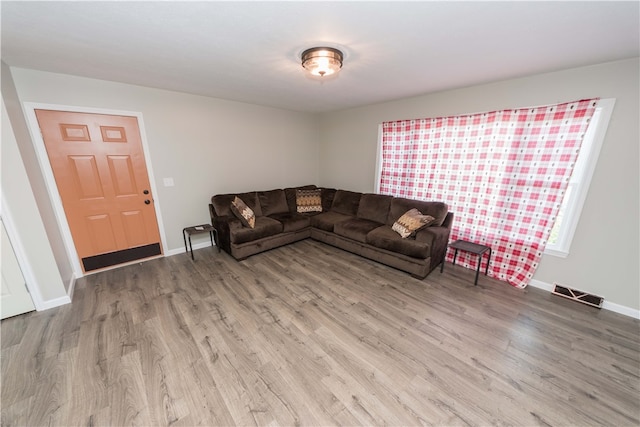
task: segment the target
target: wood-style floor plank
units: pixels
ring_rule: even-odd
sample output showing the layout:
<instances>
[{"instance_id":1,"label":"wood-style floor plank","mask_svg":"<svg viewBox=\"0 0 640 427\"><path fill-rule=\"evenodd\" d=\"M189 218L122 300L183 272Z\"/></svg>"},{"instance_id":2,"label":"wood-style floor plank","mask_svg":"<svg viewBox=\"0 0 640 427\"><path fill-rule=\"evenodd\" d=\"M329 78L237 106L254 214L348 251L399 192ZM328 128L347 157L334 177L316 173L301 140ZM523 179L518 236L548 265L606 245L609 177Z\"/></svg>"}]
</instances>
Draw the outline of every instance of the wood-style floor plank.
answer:
<instances>
[{"instance_id":1,"label":"wood-style floor plank","mask_svg":"<svg viewBox=\"0 0 640 427\"><path fill-rule=\"evenodd\" d=\"M193 426L266 425L308 426L331 425L593 425L640 426L640 322L611 312L598 310L534 289L519 290L481 275L478 286L473 286L474 271L447 264L443 275L436 271L423 280L318 242L306 240L239 261L210 247L196 251L194 262L187 253L90 275L78 281L72 305L6 319L1 322L1 425L145 425Z\"/></svg>"}]
</instances>

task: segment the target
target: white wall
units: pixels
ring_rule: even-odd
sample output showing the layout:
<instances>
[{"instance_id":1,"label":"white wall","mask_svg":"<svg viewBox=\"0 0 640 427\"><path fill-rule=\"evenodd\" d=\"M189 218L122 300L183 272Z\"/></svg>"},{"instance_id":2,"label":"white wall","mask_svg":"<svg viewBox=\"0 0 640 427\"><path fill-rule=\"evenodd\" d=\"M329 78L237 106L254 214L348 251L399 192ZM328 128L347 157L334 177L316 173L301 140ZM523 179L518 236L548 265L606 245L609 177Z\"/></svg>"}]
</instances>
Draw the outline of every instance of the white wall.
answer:
<instances>
[{"instance_id":1,"label":"white wall","mask_svg":"<svg viewBox=\"0 0 640 427\"><path fill-rule=\"evenodd\" d=\"M63 282L44 224L43 220L27 175L5 104L3 99L2 104L1 136L2 140L0 156L1 171L2 197L6 205L2 206L2 215L10 215L13 234L20 240L12 242L22 248L21 267L37 308L43 308L59 305L56 301L68 302L66 285L69 286L71 277L70 266L66 266L68 283Z\"/></svg>"},{"instance_id":2,"label":"white wall","mask_svg":"<svg viewBox=\"0 0 640 427\"><path fill-rule=\"evenodd\" d=\"M639 249L640 223L639 157L640 77L639 58L625 60L453 90L390 102L324 114L321 119L320 156L320 185L369 192L374 191L378 123L391 120L453 115L519 107L542 105L593 97L616 98L616 104L569 255L566 259L545 255L533 279L547 283L557 282L603 296L607 301L637 310L640 309Z\"/></svg>"},{"instance_id":3,"label":"white wall","mask_svg":"<svg viewBox=\"0 0 640 427\"><path fill-rule=\"evenodd\" d=\"M137 86L18 68L11 68L20 101L142 112L152 166L158 193L154 196L159 204L168 244L164 251L183 248L182 229L187 226L209 222L208 204L211 196L218 193L263 190L318 182L318 136L317 117L309 114ZM173 178L175 186L165 188L162 181L166 177Z\"/></svg>"}]
</instances>

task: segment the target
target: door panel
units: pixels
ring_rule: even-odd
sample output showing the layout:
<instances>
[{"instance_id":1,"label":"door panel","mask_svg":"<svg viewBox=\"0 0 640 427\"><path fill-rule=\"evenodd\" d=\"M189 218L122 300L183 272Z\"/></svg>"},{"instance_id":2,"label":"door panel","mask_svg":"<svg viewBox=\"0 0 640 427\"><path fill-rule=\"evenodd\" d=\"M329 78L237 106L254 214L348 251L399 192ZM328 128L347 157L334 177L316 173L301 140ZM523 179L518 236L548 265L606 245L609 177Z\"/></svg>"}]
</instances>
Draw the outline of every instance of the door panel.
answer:
<instances>
[{"instance_id":1,"label":"door panel","mask_svg":"<svg viewBox=\"0 0 640 427\"><path fill-rule=\"evenodd\" d=\"M135 196L137 189L133 167L130 157L126 156L109 156L108 159L109 163L109 167L111 174L114 178L114 192L116 197L129 196Z\"/></svg>"},{"instance_id":2,"label":"door panel","mask_svg":"<svg viewBox=\"0 0 640 427\"><path fill-rule=\"evenodd\" d=\"M87 237L91 246L91 252L95 254L99 254L118 250L118 246L116 242L116 238L113 232L113 227L110 216L106 214L101 214L97 215L90 215L86 217L86 230L88 233Z\"/></svg>"},{"instance_id":3,"label":"door panel","mask_svg":"<svg viewBox=\"0 0 640 427\"><path fill-rule=\"evenodd\" d=\"M128 239L128 246L131 247L141 246L147 243L148 239L144 225L144 216L142 211L138 210L138 211L121 212L121 219L126 232L125 234Z\"/></svg>"},{"instance_id":4,"label":"door panel","mask_svg":"<svg viewBox=\"0 0 640 427\"><path fill-rule=\"evenodd\" d=\"M84 141L89 142L90 140L89 131L87 125L77 125L61 123L60 125L61 137L64 141Z\"/></svg>"},{"instance_id":5,"label":"door panel","mask_svg":"<svg viewBox=\"0 0 640 427\"><path fill-rule=\"evenodd\" d=\"M104 198L103 188L98 171L95 156L69 156L69 161L71 169L73 172L74 182L78 198L82 200L87 200L91 199Z\"/></svg>"},{"instance_id":6,"label":"door panel","mask_svg":"<svg viewBox=\"0 0 640 427\"><path fill-rule=\"evenodd\" d=\"M86 271L85 259L120 259L120 256L94 258L98 255L141 247L155 248L150 252L146 251L130 251L126 253L144 253L146 257L161 254L160 239L150 185L141 142L137 119L132 117L44 110L36 110L37 118L76 249Z\"/></svg>"},{"instance_id":7,"label":"door panel","mask_svg":"<svg viewBox=\"0 0 640 427\"><path fill-rule=\"evenodd\" d=\"M127 142L126 133L126 129L122 127L106 126L101 126L100 128L102 136L104 142Z\"/></svg>"}]
</instances>

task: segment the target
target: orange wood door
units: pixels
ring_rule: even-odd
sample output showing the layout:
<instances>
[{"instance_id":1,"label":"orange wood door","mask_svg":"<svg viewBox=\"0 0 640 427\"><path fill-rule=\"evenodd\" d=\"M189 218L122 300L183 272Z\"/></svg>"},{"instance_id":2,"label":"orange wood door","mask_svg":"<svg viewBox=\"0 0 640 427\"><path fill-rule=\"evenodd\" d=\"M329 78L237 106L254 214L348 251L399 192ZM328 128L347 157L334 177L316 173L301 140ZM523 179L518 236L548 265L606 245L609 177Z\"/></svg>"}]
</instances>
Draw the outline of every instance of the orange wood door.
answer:
<instances>
[{"instance_id":1,"label":"orange wood door","mask_svg":"<svg viewBox=\"0 0 640 427\"><path fill-rule=\"evenodd\" d=\"M77 252L82 261L85 271L106 266L159 254L161 250L159 232L137 119L132 117L46 110L36 110L36 114ZM100 259L100 254L110 254L104 266L102 260L97 264L86 261ZM132 248L152 247L156 248L151 251L131 251Z\"/></svg>"}]
</instances>

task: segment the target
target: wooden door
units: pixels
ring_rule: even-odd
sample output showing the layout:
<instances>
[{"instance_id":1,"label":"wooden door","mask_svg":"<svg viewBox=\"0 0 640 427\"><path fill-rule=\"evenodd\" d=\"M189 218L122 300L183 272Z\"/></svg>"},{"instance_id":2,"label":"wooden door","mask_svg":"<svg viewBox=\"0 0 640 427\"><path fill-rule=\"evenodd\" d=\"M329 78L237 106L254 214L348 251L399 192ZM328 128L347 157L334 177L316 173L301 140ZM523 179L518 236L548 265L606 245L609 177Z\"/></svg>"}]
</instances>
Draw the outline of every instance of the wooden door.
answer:
<instances>
[{"instance_id":1,"label":"wooden door","mask_svg":"<svg viewBox=\"0 0 640 427\"><path fill-rule=\"evenodd\" d=\"M8 237L3 221L0 221L1 225L0 253L1 271L0 318L3 319L35 310L33 301L27 289L25 280L14 252L13 247Z\"/></svg>"},{"instance_id":2,"label":"wooden door","mask_svg":"<svg viewBox=\"0 0 640 427\"><path fill-rule=\"evenodd\" d=\"M84 270L88 271L161 254L160 238L153 200L136 117L44 110L35 110L50 162L76 249Z\"/></svg>"}]
</instances>

